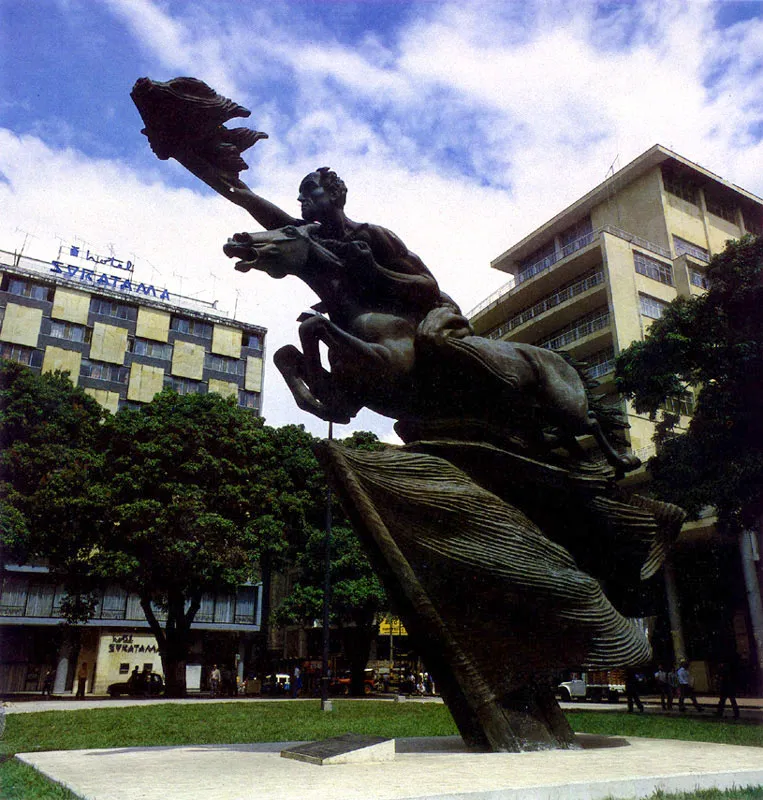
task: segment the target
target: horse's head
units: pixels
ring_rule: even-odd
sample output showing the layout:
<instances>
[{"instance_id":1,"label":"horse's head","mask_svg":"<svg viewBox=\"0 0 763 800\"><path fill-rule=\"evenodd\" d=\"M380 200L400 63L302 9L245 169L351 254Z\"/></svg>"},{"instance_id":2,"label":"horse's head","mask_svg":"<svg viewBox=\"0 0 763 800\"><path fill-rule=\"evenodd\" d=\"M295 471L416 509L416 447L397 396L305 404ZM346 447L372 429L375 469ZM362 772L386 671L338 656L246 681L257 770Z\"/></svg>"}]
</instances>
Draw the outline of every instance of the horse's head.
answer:
<instances>
[{"instance_id":1,"label":"horse's head","mask_svg":"<svg viewBox=\"0 0 763 800\"><path fill-rule=\"evenodd\" d=\"M254 268L263 271L276 278L281 278L288 274L298 274L304 270L313 244L310 238L311 229L319 227L315 225L294 226L290 225L279 229L252 233L236 233L222 249L228 257L241 259L235 265L236 270L246 272Z\"/></svg>"}]
</instances>

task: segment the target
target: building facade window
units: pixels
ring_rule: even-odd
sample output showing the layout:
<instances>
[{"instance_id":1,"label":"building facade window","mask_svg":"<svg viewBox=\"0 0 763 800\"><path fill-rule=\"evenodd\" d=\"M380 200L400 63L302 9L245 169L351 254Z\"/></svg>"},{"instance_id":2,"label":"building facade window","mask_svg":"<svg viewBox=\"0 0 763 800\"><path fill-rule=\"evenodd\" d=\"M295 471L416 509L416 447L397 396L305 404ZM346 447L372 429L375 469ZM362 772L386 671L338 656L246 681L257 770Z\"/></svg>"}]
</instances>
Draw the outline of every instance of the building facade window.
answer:
<instances>
[{"instance_id":1,"label":"building facade window","mask_svg":"<svg viewBox=\"0 0 763 800\"><path fill-rule=\"evenodd\" d=\"M645 294L639 294L640 311L643 316L653 319L659 319L663 316L668 303Z\"/></svg>"},{"instance_id":2,"label":"building facade window","mask_svg":"<svg viewBox=\"0 0 763 800\"><path fill-rule=\"evenodd\" d=\"M7 287L4 287L7 292L15 295L39 300L48 301L54 289L50 287L14 277L7 277Z\"/></svg>"},{"instance_id":3,"label":"building facade window","mask_svg":"<svg viewBox=\"0 0 763 800\"><path fill-rule=\"evenodd\" d=\"M51 320L50 325L50 336L70 341L85 343L90 343L92 330L85 326L74 323Z\"/></svg>"},{"instance_id":4,"label":"building facade window","mask_svg":"<svg viewBox=\"0 0 763 800\"><path fill-rule=\"evenodd\" d=\"M212 339L213 325L199 320L181 317L173 316L170 323L170 329L181 333L208 339Z\"/></svg>"},{"instance_id":5,"label":"building facade window","mask_svg":"<svg viewBox=\"0 0 763 800\"><path fill-rule=\"evenodd\" d=\"M80 376L98 380L107 381L124 384L128 383L129 375L129 368L90 360L83 358L81 362L80 371Z\"/></svg>"},{"instance_id":6,"label":"building facade window","mask_svg":"<svg viewBox=\"0 0 763 800\"><path fill-rule=\"evenodd\" d=\"M6 343L0 343L0 358L15 362L32 367L42 367L43 359L43 351L30 347Z\"/></svg>"},{"instance_id":7,"label":"building facade window","mask_svg":"<svg viewBox=\"0 0 763 800\"><path fill-rule=\"evenodd\" d=\"M90 313L98 315L133 320L137 319L137 308L113 301L105 298L95 296L91 298L90 307Z\"/></svg>"},{"instance_id":8,"label":"building facade window","mask_svg":"<svg viewBox=\"0 0 763 800\"><path fill-rule=\"evenodd\" d=\"M697 188L687 178L676 173L663 170L663 184L666 191L675 196L695 205L697 205Z\"/></svg>"},{"instance_id":9,"label":"building facade window","mask_svg":"<svg viewBox=\"0 0 763 800\"><path fill-rule=\"evenodd\" d=\"M195 619L196 622L227 624L256 624L257 595L258 589L253 587L241 587L235 594L225 593L206 593L202 595L201 604Z\"/></svg>"},{"instance_id":10,"label":"building facade window","mask_svg":"<svg viewBox=\"0 0 763 800\"><path fill-rule=\"evenodd\" d=\"M662 406L664 410L670 413L683 416L691 416L694 412L694 394L688 391L680 397L667 397Z\"/></svg>"},{"instance_id":11,"label":"building facade window","mask_svg":"<svg viewBox=\"0 0 763 800\"><path fill-rule=\"evenodd\" d=\"M698 259L706 262L709 261L709 254L708 250L679 237L673 234L673 242L676 254L676 256L687 254Z\"/></svg>"},{"instance_id":12,"label":"building facade window","mask_svg":"<svg viewBox=\"0 0 763 800\"><path fill-rule=\"evenodd\" d=\"M705 197L707 211L731 223L736 223L736 208L731 204L711 195L706 192Z\"/></svg>"},{"instance_id":13,"label":"building facade window","mask_svg":"<svg viewBox=\"0 0 763 800\"><path fill-rule=\"evenodd\" d=\"M211 370L237 376L243 374L244 370L244 363L239 359L207 353L205 356L205 367Z\"/></svg>"},{"instance_id":14,"label":"building facade window","mask_svg":"<svg viewBox=\"0 0 763 800\"><path fill-rule=\"evenodd\" d=\"M691 284L700 288L707 289L709 284L707 276L702 272L698 270L694 269L689 269L689 276Z\"/></svg>"},{"instance_id":15,"label":"building facade window","mask_svg":"<svg viewBox=\"0 0 763 800\"><path fill-rule=\"evenodd\" d=\"M756 217L752 215L752 213L745 212L744 217L744 223L746 231L755 235L759 235L763 234L763 225L760 214Z\"/></svg>"},{"instance_id":16,"label":"building facade window","mask_svg":"<svg viewBox=\"0 0 763 800\"><path fill-rule=\"evenodd\" d=\"M559 257L556 252L554 239L550 242L532 253L527 257L519 262L519 271L516 277L516 285L520 284L549 268L557 261Z\"/></svg>"},{"instance_id":17,"label":"building facade window","mask_svg":"<svg viewBox=\"0 0 763 800\"><path fill-rule=\"evenodd\" d=\"M634 251L633 254L635 268L636 272L650 278L670 286L674 285L672 267L671 265L648 256L638 251Z\"/></svg>"},{"instance_id":18,"label":"building facade window","mask_svg":"<svg viewBox=\"0 0 763 800\"><path fill-rule=\"evenodd\" d=\"M25 611L26 605L28 581L26 577L14 575L5 575L3 579L2 588L2 593L0 596L0 617L12 617L23 616Z\"/></svg>"},{"instance_id":19,"label":"building facade window","mask_svg":"<svg viewBox=\"0 0 763 800\"><path fill-rule=\"evenodd\" d=\"M205 393L206 386L203 382L187 378L174 376L165 374L163 382L164 388L169 388L181 395Z\"/></svg>"},{"instance_id":20,"label":"building facade window","mask_svg":"<svg viewBox=\"0 0 763 800\"><path fill-rule=\"evenodd\" d=\"M245 334L245 347L258 352L262 352L263 348L263 336L258 333Z\"/></svg>"},{"instance_id":21,"label":"building facade window","mask_svg":"<svg viewBox=\"0 0 763 800\"><path fill-rule=\"evenodd\" d=\"M168 343L158 342L141 338L135 338L130 341L129 346L130 351L135 355L147 356L165 360L171 360L172 356L172 345Z\"/></svg>"},{"instance_id":22,"label":"building facade window","mask_svg":"<svg viewBox=\"0 0 763 800\"><path fill-rule=\"evenodd\" d=\"M562 250L562 258L588 245L593 241L593 229L592 222L590 217L586 217L560 234L560 242Z\"/></svg>"},{"instance_id":23,"label":"building facade window","mask_svg":"<svg viewBox=\"0 0 763 800\"><path fill-rule=\"evenodd\" d=\"M244 408L252 409L258 414L260 411L260 393L252 391L239 390L239 400L238 405Z\"/></svg>"}]
</instances>

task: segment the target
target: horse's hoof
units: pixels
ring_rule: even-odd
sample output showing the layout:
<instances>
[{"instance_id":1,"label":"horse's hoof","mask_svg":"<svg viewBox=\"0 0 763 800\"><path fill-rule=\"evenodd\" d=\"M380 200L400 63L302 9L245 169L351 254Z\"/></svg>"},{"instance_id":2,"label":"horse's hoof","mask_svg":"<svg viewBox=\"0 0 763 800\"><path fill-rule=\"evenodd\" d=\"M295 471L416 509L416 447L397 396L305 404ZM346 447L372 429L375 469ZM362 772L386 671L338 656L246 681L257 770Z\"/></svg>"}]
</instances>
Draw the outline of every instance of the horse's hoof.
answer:
<instances>
[{"instance_id":1,"label":"horse's hoof","mask_svg":"<svg viewBox=\"0 0 763 800\"><path fill-rule=\"evenodd\" d=\"M642 466L641 460L633 454L626 454L619 457L617 467L618 465L623 472L629 472L637 469Z\"/></svg>"}]
</instances>

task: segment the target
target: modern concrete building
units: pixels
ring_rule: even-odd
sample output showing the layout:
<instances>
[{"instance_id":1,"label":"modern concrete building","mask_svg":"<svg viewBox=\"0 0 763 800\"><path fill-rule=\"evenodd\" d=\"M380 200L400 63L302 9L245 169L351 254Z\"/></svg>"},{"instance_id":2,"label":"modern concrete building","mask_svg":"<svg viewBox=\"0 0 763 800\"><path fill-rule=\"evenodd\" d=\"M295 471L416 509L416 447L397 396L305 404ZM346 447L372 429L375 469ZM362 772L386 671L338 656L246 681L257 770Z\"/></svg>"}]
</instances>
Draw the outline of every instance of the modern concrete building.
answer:
<instances>
[{"instance_id":1,"label":"modern concrete building","mask_svg":"<svg viewBox=\"0 0 763 800\"><path fill-rule=\"evenodd\" d=\"M477 333L488 337L513 340L569 352L588 365L612 403L622 404L631 427L627 434L631 450L645 460L654 454L653 424L615 394L613 379L616 356L633 342L642 339L653 320L660 317L666 304L678 296L690 296L705 292L705 271L710 257L723 249L727 240L763 232L763 200L657 144L496 258L491 265L513 276L509 282L478 305L469 315ZM684 656L694 659L699 688L709 684L716 655L732 644L749 666L756 662L753 626L744 590L759 592L759 587L745 584L737 542L729 542L717 534L711 508L706 518L686 525L664 574L666 614L656 622L654 650L664 661ZM669 407L686 426L694 401L689 391L684 400ZM634 487L646 480L644 468L627 478L625 485Z\"/></svg>"},{"instance_id":2,"label":"modern concrete building","mask_svg":"<svg viewBox=\"0 0 763 800\"><path fill-rule=\"evenodd\" d=\"M178 296L136 280L132 265L111 257L103 258L71 248L66 257L45 262L0 250L0 357L22 363L39 372L67 370L72 380L112 413L127 405L148 403L166 385L181 394L214 392L236 398L239 405L259 414L261 408L265 328L224 317L210 304ZM70 631L61 627L60 606L63 594L43 566L4 565L0 598L0 693L39 690L48 668L56 670L56 693L71 690L82 664L87 664L88 692L102 693L110 683L126 679L135 666L161 672L161 662L137 597L115 586L104 587L95 615L87 624ZM200 686L207 663L230 663L233 652L241 674L260 627L261 585L253 583L233 594L207 594L193 624L197 635L188 679L190 688Z\"/></svg>"}]
</instances>

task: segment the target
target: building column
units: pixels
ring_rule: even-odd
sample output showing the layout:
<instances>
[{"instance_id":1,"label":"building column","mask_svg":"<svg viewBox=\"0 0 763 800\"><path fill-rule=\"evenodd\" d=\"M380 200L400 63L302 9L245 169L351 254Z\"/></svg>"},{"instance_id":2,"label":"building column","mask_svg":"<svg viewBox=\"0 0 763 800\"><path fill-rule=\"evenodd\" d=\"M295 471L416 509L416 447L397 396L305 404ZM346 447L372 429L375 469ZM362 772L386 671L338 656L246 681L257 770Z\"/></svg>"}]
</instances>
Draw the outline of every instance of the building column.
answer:
<instances>
[{"instance_id":1,"label":"building column","mask_svg":"<svg viewBox=\"0 0 763 800\"><path fill-rule=\"evenodd\" d=\"M686 658L686 650L677 589L674 569L671 561L668 557L663 564L663 572L666 594L668 611L675 663L678 663Z\"/></svg>"},{"instance_id":2,"label":"building column","mask_svg":"<svg viewBox=\"0 0 763 800\"><path fill-rule=\"evenodd\" d=\"M63 694L66 690L66 685L70 663L70 660L73 648L71 638L68 633L64 633L63 639L59 651L53 690L53 694Z\"/></svg>"},{"instance_id":3,"label":"building column","mask_svg":"<svg viewBox=\"0 0 763 800\"><path fill-rule=\"evenodd\" d=\"M243 683L245 675L244 673L247 644L247 635L242 633L239 637L239 642L237 662L237 670L238 684L240 687Z\"/></svg>"},{"instance_id":4,"label":"building column","mask_svg":"<svg viewBox=\"0 0 763 800\"><path fill-rule=\"evenodd\" d=\"M755 644L755 661L757 665L759 678L763 676L763 605L756 567L759 557L755 532L747 530L740 533L739 538L739 546L753 636Z\"/></svg>"}]
</instances>

